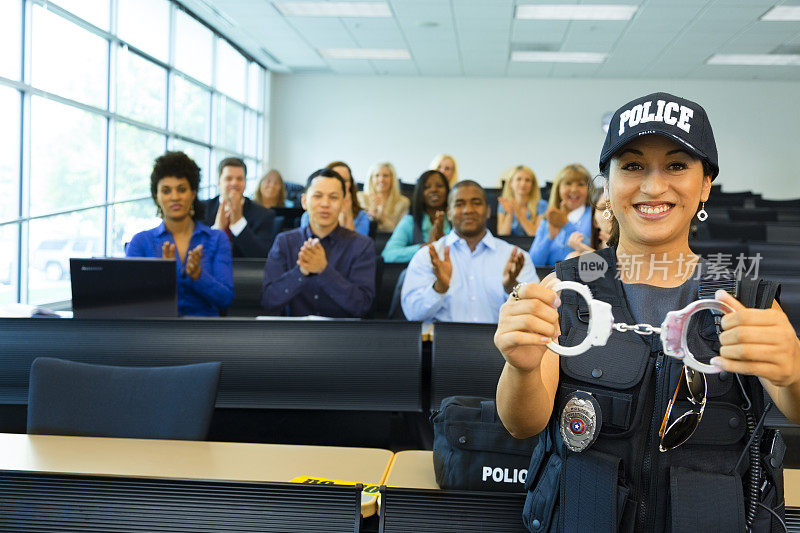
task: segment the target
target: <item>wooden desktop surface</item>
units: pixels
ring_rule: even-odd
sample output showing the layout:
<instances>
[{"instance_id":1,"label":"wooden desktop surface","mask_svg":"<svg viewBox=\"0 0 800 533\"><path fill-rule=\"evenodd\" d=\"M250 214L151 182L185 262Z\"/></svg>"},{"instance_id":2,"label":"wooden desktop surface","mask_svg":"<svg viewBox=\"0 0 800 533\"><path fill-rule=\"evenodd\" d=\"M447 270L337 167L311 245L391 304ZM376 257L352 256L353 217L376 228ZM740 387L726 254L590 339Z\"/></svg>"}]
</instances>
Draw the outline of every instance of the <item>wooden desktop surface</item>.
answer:
<instances>
[{"instance_id":1,"label":"wooden desktop surface","mask_svg":"<svg viewBox=\"0 0 800 533\"><path fill-rule=\"evenodd\" d=\"M800 469L784 469L784 494L786 507L800 508Z\"/></svg>"},{"instance_id":2,"label":"wooden desktop surface","mask_svg":"<svg viewBox=\"0 0 800 533\"><path fill-rule=\"evenodd\" d=\"M309 476L375 484L381 483L393 454L389 450L366 448L239 443L56 436L14 434L0 434L0 470L137 477L277 482L289 481L296 477Z\"/></svg>"},{"instance_id":3,"label":"wooden desktop surface","mask_svg":"<svg viewBox=\"0 0 800 533\"><path fill-rule=\"evenodd\" d=\"M410 450L396 453L386 477L385 485L389 486L405 488L439 489L435 479L432 458L432 451Z\"/></svg>"}]
</instances>

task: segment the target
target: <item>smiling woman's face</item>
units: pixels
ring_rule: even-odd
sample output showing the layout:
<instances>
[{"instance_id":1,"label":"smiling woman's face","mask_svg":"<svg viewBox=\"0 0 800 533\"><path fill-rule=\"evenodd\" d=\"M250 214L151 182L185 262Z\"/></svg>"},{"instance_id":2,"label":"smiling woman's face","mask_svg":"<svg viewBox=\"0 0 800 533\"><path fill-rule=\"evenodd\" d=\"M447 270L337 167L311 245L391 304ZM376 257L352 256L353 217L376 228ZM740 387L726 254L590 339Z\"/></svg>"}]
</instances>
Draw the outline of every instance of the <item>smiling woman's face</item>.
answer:
<instances>
[{"instance_id":1,"label":"smiling woman's face","mask_svg":"<svg viewBox=\"0 0 800 533\"><path fill-rule=\"evenodd\" d=\"M610 161L609 176L609 191L612 210L620 226L620 244L635 243L642 245L661 246L674 243L679 247L687 241L691 221L697 211L699 203L708 199L711 183L711 176L704 176L702 162L680 145L659 135L645 135L625 145Z\"/></svg>"},{"instance_id":2,"label":"smiling woman's face","mask_svg":"<svg viewBox=\"0 0 800 533\"><path fill-rule=\"evenodd\" d=\"M567 211L572 211L586 204L588 199L589 191L588 182L581 177L575 177L563 180L559 186L559 195Z\"/></svg>"}]
</instances>

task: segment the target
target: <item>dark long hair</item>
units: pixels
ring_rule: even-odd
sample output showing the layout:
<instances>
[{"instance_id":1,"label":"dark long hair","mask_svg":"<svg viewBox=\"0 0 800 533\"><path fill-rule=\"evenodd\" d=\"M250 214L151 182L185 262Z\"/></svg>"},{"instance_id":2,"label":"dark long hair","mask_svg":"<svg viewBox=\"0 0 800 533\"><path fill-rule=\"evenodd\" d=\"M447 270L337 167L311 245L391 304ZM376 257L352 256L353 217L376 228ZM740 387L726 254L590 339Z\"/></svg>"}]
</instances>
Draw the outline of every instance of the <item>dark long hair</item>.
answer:
<instances>
[{"instance_id":1,"label":"dark long hair","mask_svg":"<svg viewBox=\"0 0 800 533\"><path fill-rule=\"evenodd\" d=\"M428 178L432 176L438 176L442 181L446 189L445 198L445 208L446 206L447 198L449 194L450 188L449 184L445 176L437 170L429 170L422 173L415 184L412 200L412 209L414 224L421 229L423 217L426 213L424 198L424 189Z\"/></svg>"},{"instance_id":2,"label":"dark long hair","mask_svg":"<svg viewBox=\"0 0 800 533\"><path fill-rule=\"evenodd\" d=\"M351 197L351 203L352 215L354 220L362 209L358 200L358 189L350 166L346 163L342 161L335 161L328 164L325 168L331 170L339 166L347 168L350 175L350 183L349 190Z\"/></svg>"},{"instance_id":3,"label":"dark long hair","mask_svg":"<svg viewBox=\"0 0 800 533\"><path fill-rule=\"evenodd\" d=\"M601 243L599 233L600 235L600 227L595 223L596 204L603 195L604 191L604 187L598 187L593 190L592 199L590 207L591 211L590 215L591 219L590 225L591 229L589 246L595 250L599 250Z\"/></svg>"}]
</instances>

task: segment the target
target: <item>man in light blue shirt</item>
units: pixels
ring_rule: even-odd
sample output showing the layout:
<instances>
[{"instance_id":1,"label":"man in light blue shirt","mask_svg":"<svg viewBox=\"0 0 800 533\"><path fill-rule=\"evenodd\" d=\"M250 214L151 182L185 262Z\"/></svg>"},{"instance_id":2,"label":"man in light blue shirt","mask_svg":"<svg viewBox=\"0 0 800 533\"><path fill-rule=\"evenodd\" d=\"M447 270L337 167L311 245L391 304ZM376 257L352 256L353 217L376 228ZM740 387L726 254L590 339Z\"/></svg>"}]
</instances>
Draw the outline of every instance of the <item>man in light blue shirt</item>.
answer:
<instances>
[{"instance_id":1,"label":"man in light blue shirt","mask_svg":"<svg viewBox=\"0 0 800 533\"><path fill-rule=\"evenodd\" d=\"M447 215L454 230L437 241L419 249L409 264L402 289L401 305L408 320L462 322L497 323L500 308L517 282L538 282L538 277L528 254L502 240L496 238L485 228L490 212L485 191L474 181L465 180L456 184L449 193Z\"/></svg>"}]
</instances>

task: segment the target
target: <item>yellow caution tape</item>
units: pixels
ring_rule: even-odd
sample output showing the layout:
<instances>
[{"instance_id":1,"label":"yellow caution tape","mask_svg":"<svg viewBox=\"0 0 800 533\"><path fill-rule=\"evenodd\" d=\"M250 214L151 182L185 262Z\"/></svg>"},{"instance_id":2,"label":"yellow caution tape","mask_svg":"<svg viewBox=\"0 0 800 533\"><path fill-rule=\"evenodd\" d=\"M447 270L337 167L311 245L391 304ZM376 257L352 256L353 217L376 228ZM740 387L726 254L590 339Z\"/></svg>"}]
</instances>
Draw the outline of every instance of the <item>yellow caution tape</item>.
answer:
<instances>
[{"instance_id":1,"label":"yellow caution tape","mask_svg":"<svg viewBox=\"0 0 800 533\"><path fill-rule=\"evenodd\" d=\"M357 482L324 478L305 476L300 476L292 479L291 482L306 484L329 485L356 485ZM377 496L380 490L380 485L362 483L363 487L362 494Z\"/></svg>"}]
</instances>

